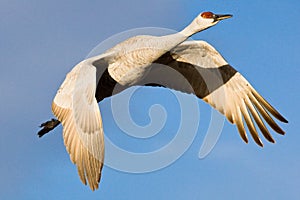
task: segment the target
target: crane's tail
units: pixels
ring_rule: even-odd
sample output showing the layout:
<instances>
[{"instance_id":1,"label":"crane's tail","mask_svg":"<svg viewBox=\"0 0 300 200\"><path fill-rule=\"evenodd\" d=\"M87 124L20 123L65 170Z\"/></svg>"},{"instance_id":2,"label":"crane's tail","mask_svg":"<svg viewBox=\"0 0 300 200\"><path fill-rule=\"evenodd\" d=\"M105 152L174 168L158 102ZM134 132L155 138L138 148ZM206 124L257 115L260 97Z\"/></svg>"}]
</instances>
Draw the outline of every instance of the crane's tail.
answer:
<instances>
[{"instance_id":1,"label":"crane's tail","mask_svg":"<svg viewBox=\"0 0 300 200\"><path fill-rule=\"evenodd\" d=\"M61 123L60 122L60 121L56 119L52 118L52 119L46 122L41 124L40 126L42 129L38 132L38 136L41 137L52 130Z\"/></svg>"}]
</instances>

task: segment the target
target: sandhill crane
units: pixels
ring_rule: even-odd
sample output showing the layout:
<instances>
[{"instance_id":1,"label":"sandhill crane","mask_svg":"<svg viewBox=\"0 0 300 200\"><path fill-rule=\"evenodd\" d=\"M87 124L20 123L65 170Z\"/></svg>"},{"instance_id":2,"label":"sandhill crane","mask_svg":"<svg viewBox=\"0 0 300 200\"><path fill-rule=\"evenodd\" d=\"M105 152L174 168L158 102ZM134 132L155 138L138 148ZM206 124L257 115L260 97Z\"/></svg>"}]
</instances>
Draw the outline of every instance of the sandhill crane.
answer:
<instances>
[{"instance_id":1,"label":"sandhill crane","mask_svg":"<svg viewBox=\"0 0 300 200\"><path fill-rule=\"evenodd\" d=\"M235 124L243 140L248 142L244 121L257 145L264 146L256 129L255 122L267 140L274 143L275 142L262 119L268 123L271 128L280 134L284 134L283 130L277 125L272 116L283 122L287 123L286 119L277 111L254 89L244 77L226 62L222 56L210 45L203 41L185 41L192 35L215 25L220 21L232 17L231 15L220 15L209 12L202 12L188 26L178 33L162 36L138 36L127 39L100 55L86 59L75 66L67 75L52 103L52 110L57 119L53 119L41 125L42 130L38 133L40 137L62 123L64 143L72 161L77 167L80 178L84 184L88 184L92 190L98 189L104 157L104 141L102 121L98 103L105 98L113 95L114 88L119 85L125 88L134 85L162 86L187 93L192 93L206 102L223 114L231 123ZM163 73L163 69L168 67L182 75L180 79ZM189 87L182 83L182 79L188 80Z\"/></svg>"}]
</instances>

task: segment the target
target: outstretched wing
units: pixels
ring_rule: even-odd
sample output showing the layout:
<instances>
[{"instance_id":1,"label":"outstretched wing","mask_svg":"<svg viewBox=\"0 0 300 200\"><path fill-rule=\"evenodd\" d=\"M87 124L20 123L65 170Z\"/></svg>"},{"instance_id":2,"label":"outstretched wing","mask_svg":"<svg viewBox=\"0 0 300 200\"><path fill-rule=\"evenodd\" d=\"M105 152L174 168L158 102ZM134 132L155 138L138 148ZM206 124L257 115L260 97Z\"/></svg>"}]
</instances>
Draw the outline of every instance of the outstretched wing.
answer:
<instances>
[{"instance_id":1,"label":"outstretched wing","mask_svg":"<svg viewBox=\"0 0 300 200\"><path fill-rule=\"evenodd\" d=\"M89 185L92 190L97 189L101 176L101 170L103 166L104 154L104 143L102 121L99 108L95 97L96 85L96 69L92 64L87 61L83 61L73 68L73 69L67 76L65 80L59 89L54 99L52 106L52 110L54 114L63 125L63 132L64 142L72 162L77 165L78 171L81 181L86 185L86 178Z\"/></svg>"},{"instance_id":2,"label":"outstretched wing","mask_svg":"<svg viewBox=\"0 0 300 200\"><path fill-rule=\"evenodd\" d=\"M263 146L263 144L256 129L255 122L266 139L271 142L275 142L262 119L263 118L276 133L284 134L284 131L277 125L272 116L283 122L288 122L278 112L256 91L244 77L227 63L219 53L210 45L203 41L186 41L159 58L153 65L150 71L141 84L156 86L158 85L181 91L187 93L193 93L216 109L220 112L225 115L228 120L236 125L241 136L246 143L248 140L243 120L245 122L253 138L258 145Z\"/></svg>"}]
</instances>

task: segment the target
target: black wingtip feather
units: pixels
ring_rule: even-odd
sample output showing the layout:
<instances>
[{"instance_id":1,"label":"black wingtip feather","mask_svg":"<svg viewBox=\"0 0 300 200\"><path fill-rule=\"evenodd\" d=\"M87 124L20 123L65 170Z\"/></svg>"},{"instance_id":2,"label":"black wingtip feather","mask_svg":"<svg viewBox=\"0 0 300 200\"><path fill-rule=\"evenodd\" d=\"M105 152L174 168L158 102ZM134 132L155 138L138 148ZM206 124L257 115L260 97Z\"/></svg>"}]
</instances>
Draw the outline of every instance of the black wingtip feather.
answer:
<instances>
[{"instance_id":1,"label":"black wingtip feather","mask_svg":"<svg viewBox=\"0 0 300 200\"><path fill-rule=\"evenodd\" d=\"M253 90L252 95L249 96L251 101L255 106L255 107L259 112L264 119L274 131L282 135L286 134L285 133L273 119L269 114L267 111L267 110L269 111L265 106L263 102L259 101L262 99L256 93L256 96L254 91ZM282 119L284 121L288 121L279 114L282 118L279 119ZM256 99L259 98L261 99Z\"/></svg>"},{"instance_id":2,"label":"black wingtip feather","mask_svg":"<svg viewBox=\"0 0 300 200\"><path fill-rule=\"evenodd\" d=\"M282 122L287 123L289 122L274 108L274 107L267 102L267 100L266 100L259 94L254 90L253 92L252 90L252 93L255 97L261 104L265 108L277 119Z\"/></svg>"},{"instance_id":3,"label":"black wingtip feather","mask_svg":"<svg viewBox=\"0 0 300 200\"><path fill-rule=\"evenodd\" d=\"M281 121L285 123L289 123L287 122L289 121L282 116L280 117L282 117Z\"/></svg>"}]
</instances>

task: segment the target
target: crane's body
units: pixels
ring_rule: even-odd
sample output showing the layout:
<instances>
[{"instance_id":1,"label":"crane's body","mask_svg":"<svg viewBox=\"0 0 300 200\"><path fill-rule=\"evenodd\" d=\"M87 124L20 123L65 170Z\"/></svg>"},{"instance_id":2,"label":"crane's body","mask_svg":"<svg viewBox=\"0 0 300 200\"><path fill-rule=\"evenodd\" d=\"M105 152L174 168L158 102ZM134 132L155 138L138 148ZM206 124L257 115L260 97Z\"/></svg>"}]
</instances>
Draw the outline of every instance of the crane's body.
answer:
<instances>
[{"instance_id":1,"label":"crane's body","mask_svg":"<svg viewBox=\"0 0 300 200\"><path fill-rule=\"evenodd\" d=\"M138 36L130 38L108 50L103 54L84 60L78 64L69 72L54 98L52 105L52 111L57 118L42 124L43 129L39 133L40 137L55 128L58 124L62 122L64 142L72 162L76 164L80 178L84 184L88 183L92 190L97 189L100 181L104 158L104 149L103 128L101 114L98 106L98 102L133 85L155 85L155 84L187 93L191 93L202 99L223 114L231 123L236 124L239 132L244 141L248 143L248 139L243 121L245 122L254 140L258 145L263 146L262 142L254 125L256 123L266 139L271 142L275 142L265 125L262 118L266 121L271 128L282 135L284 132L273 119L272 116L283 122L287 122L248 82L244 77L228 64L222 56L210 45L203 41L185 41L192 35L215 25L221 20L231 17L231 15L217 15L210 12L204 12L195 18L189 26L177 33L164 36Z\"/></svg>"},{"instance_id":2,"label":"crane's body","mask_svg":"<svg viewBox=\"0 0 300 200\"><path fill-rule=\"evenodd\" d=\"M137 36L129 39L117 45L108 51L108 53L115 53L114 59L108 66L108 71L110 76L116 81L123 86L128 85L133 85L142 79L144 76L150 69L151 64L175 45L181 43L187 38L178 34L173 34L168 40L166 44L163 37L149 36L148 35L142 36Z\"/></svg>"}]
</instances>

